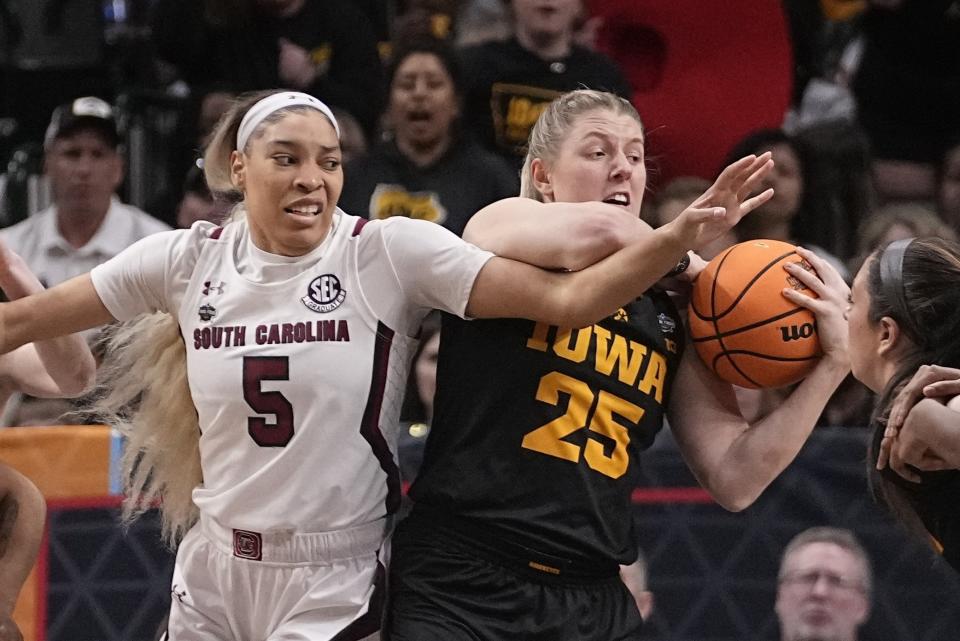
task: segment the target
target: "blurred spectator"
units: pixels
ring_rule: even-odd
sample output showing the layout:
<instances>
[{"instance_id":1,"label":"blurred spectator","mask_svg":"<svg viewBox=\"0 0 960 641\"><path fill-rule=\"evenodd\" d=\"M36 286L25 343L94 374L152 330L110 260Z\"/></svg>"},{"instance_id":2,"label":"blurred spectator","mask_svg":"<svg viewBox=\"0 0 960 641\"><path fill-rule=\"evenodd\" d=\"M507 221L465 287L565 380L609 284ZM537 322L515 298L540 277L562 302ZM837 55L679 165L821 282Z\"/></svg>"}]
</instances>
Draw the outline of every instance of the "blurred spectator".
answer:
<instances>
[{"instance_id":1,"label":"blurred spectator","mask_svg":"<svg viewBox=\"0 0 960 641\"><path fill-rule=\"evenodd\" d=\"M460 2L456 0L410 0L403 13L394 20L392 41L402 48L406 42L428 38L453 42L455 38L456 20Z\"/></svg>"},{"instance_id":2,"label":"blurred spectator","mask_svg":"<svg viewBox=\"0 0 960 641\"><path fill-rule=\"evenodd\" d=\"M937 201L940 215L956 232L960 233L960 142L956 142L946 152L940 166L939 171Z\"/></svg>"},{"instance_id":3,"label":"blurred spectator","mask_svg":"<svg viewBox=\"0 0 960 641\"><path fill-rule=\"evenodd\" d=\"M202 170L197 164L190 168L184 183L183 195L176 209L176 223L179 228L188 228L197 221L204 220L219 223L223 221L228 214L231 205L229 201L216 199L207 186Z\"/></svg>"},{"instance_id":4,"label":"blurred spectator","mask_svg":"<svg viewBox=\"0 0 960 641\"><path fill-rule=\"evenodd\" d=\"M114 193L124 177L124 165L119 150L121 140L111 106L99 98L83 97L56 109L46 133L44 144L46 173L52 190L53 205L0 232L0 237L23 259L44 285L51 286L88 271L141 238L169 227L141 210L121 203Z\"/></svg>"},{"instance_id":5,"label":"blurred spectator","mask_svg":"<svg viewBox=\"0 0 960 641\"><path fill-rule=\"evenodd\" d=\"M488 41L509 39L511 33L511 29L508 9L504 0L463 0L457 17L456 44L462 47L480 44Z\"/></svg>"},{"instance_id":6,"label":"blurred spectator","mask_svg":"<svg viewBox=\"0 0 960 641\"><path fill-rule=\"evenodd\" d=\"M397 11L397 6L401 0L351 0L352 4L362 12L372 27L381 61L385 61L389 59L391 23L393 17Z\"/></svg>"},{"instance_id":7,"label":"blurred spectator","mask_svg":"<svg viewBox=\"0 0 960 641\"><path fill-rule=\"evenodd\" d=\"M518 179L504 161L461 134L459 128L460 106L460 77L456 60L447 44L435 40L422 40L396 52L388 72L390 84L388 107L384 120L390 137L365 156L346 166L347 177L339 205L349 213L377 219L400 215L438 222L460 236L471 215L488 204L517 193Z\"/></svg>"},{"instance_id":8,"label":"blurred spectator","mask_svg":"<svg viewBox=\"0 0 960 641\"><path fill-rule=\"evenodd\" d=\"M792 137L798 149L802 151L804 192L803 204L793 221L793 228L801 242L816 245L845 260L856 254L857 239L855 234L857 227L877 207L872 168L872 160L866 135L858 125L845 122L821 122L805 128Z\"/></svg>"},{"instance_id":9,"label":"blurred spectator","mask_svg":"<svg viewBox=\"0 0 960 641\"><path fill-rule=\"evenodd\" d=\"M379 111L382 75L376 35L366 15L347 0L158 0L153 27L159 56L175 66L199 100L215 90L234 93L282 86L311 93L330 105L352 114L369 135L373 131Z\"/></svg>"},{"instance_id":10,"label":"blurred spectator","mask_svg":"<svg viewBox=\"0 0 960 641\"><path fill-rule=\"evenodd\" d=\"M422 325L419 345L412 360L411 373L407 380L407 388L401 411L401 427L398 445L398 454L401 480L406 483L412 483L416 477L423 459L423 451L432 422L434 398L436 389L436 376L440 339L440 316L435 312L427 316Z\"/></svg>"},{"instance_id":11,"label":"blurred spectator","mask_svg":"<svg viewBox=\"0 0 960 641\"><path fill-rule=\"evenodd\" d=\"M863 21L864 47L862 59L852 84L858 103L859 120L869 136L876 159L874 165L878 187L884 199L932 200L935 188L935 167L945 152L945 142L955 138L960 131L960 120L956 116L960 111L960 11L953 0L870 0Z\"/></svg>"},{"instance_id":12,"label":"blurred spectator","mask_svg":"<svg viewBox=\"0 0 960 641\"><path fill-rule=\"evenodd\" d=\"M866 552L850 530L830 527L814 527L800 533L788 543L781 560L775 609L780 623L780 641L857 641L859 628L867 619L871 610L872 574L870 561Z\"/></svg>"},{"instance_id":13,"label":"blurred spectator","mask_svg":"<svg viewBox=\"0 0 960 641\"><path fill-rule=\"evenodd\" d=\"M45 286L52 286L87 272L147 235L169 229L167 225L135 207L121 203L115 194L124 177L124 164L119 150L121 139L111 106L97 97L83 97L56 109L47 130L44 142L45 173L50 182L53 201L51 206L0 232L0 238L22 258ZM18 394L8 404L4 419L9 424L56 424L63 414L73 409L73 403L62 399L41 399ZM94 340L97 331L84 333L88 340Z\"/></svg>"},{"instance_id":14,"label":"blurred spectator","mask_svg":"<svg viewBox=\"0 0 960 641\"><path fill-rule=\"evenodd\" d=\"M860 17L866 6L865 0L784 0L783 5L789 21L795 65L792 105L786 116L784 129L794 134L811 126L827 122L854 122L856 115L855 99L849 88L850 78L856 67L862 47L860 36Z\"/></svg>"},{"instance_id":15,"label":"blurred spectator","mask_svg":"<svg viewBox=\"0 0 960 641\"><path fill-rule=\"evenodd\" d=\"M859 242L857 255L850 265L850 273L856 273L865 260L871 253L893 241L914 237L918 238L934 236L950 240L957 240L957 233L932 210L922 204L905 202L889 204L875 211L860 227L858 234Z\"/></svg>"},{"instance_id":16,"label":"blurred spectator","mask_svg":"<svg viewBox=\"0 0 960 641\"><path fill-rule=\"evenodd\" d=\"M654 214L653 227L659 227L673 220L688 206L705 192L711 185L710 181L697 177L679 177L672 180L657 194ZM730 231L697 251L701 257L708 261L728 247L737 242L735 235Z\"/></svg>"},{"instance_id":17,"label":"blurred spectator","mask_svg":"<svg viewBox=\"0 0 960 641\"><path fill-rule=\"evenodd\" d=\"M758 154L768 151L772 152L775 167L766 177L758 189L774 188L774 195L769 201L741 220L734 229L738 242L756 239L770 239L793 243L801 242L832 263L849 283L849 272L841 261L822 248L806 242L800 229L795 226L795 220L809 195L806 189L804 159L797 144L780 129L766 129L751 133L734 146L723 166L748 154Z\"/></svg>"},{"instance_id":18,"label":"blurred spectator","mask_svg":"<svg viewBox=\"0 0 960 641\"><path fill-rule=\"evenodd\" d=\"M344 164L348 164L366 153L368 149L367 138L359 122L348 113L334 107L332 110L340 128L341 159Z\"/></svg>"},{"instance_id":19,"label":"blurred spectator","mask_svg":"<svg viewBox=\"0 0 960 641\"><path fill-rule=\"evenodd\" d=\"M633 596L644 622L649 620L654 608L654 596L648 585L648 571L649 567L643 551L639 550L638 558L633 564L620 566L620 575L621 579Z\"/></svg>"},{"instance_id":20,"label":"blurred spectator","mask_svg":"<svg viewBox=\"0 0 960 641\"><path fill-rule=\"evenodd\" d=\"M463 72L466 84L464 110L465 126L486 146L510 159L518 169L521 163L530 129L545 106L562 92L584 87L609 91L630 98L631 89L623 74L612 60L575 43L576 28L582 24L583 4L581 0L510 0L514 36L506 41L492 41L462 49Z\"/></svg>"}]
</instances>

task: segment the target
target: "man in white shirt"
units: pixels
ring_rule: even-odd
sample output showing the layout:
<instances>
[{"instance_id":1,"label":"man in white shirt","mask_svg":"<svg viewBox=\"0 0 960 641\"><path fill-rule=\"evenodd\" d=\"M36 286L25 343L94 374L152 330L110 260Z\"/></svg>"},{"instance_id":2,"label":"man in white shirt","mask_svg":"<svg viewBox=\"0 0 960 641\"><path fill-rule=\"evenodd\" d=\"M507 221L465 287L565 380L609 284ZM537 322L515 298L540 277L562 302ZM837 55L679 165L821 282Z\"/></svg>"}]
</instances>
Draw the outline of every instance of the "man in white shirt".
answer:
<instances>
[{"instance_id":1,"label":"man in white shirt","mask_svg":"<svg viewBox=\"0 0 960 641\"><path fill-rule=\"evenodd\" d=\"M143 237L169 228L166 224L135 207L121 203L115 193L124 178L124 164L120 151L121 137L110 105L97 97L83 97L56 108L44 139L45 173L50 183L54 204L13 226L0 230L0 237L10 249L17 253L45 286L50 287L89 271ZM62 422L62 415L73 407L68 401L49 399L40 400L18 395L8 403L0 424L50 424ZM82 333L89 342L95 339L97 330Z\"/></svg>"},{"instance_id":2,"label":"man in white shirt","mask_svg":"<svg viewBox=\"0 0 960 641\"><path fill-rule=\"evenodd\" d=\"M860 628L867 620L871 609L873 579L870 558L851 530L832 527L812 527L798 534L788 543L781 560L775 609L780 623L780 641L858 641Z\"/></svg>"},{"instance_id":3,"label":"man in white shirt","mask_svg":"<svg viewBox=\"0 0 960 641\"><path fill-rule=\"evenodd\" d=\"M50 181L54 204L10 228L0 230L0 237L25 260L30 268L47 287L87 272L141 238L170 227L141 210L121 203L115 194L124 177L124 164L119 149L121 140L111 106L98 97L83 97L56 109L45 136L45 172Z\"/></svg>"}]
</instances>

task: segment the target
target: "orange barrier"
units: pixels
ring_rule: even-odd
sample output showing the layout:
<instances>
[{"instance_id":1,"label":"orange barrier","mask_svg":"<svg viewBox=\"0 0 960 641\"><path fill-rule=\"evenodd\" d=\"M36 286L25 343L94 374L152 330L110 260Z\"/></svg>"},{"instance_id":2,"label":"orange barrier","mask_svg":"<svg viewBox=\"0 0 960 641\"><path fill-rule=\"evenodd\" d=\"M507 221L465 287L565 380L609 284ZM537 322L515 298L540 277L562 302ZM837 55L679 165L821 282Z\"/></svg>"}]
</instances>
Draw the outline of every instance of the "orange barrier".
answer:
<instances>
[{"instance_id":1,"label":"orange barrier","mask_svg":"<svg viewBox=\"0 0 960 641\"><path fill-rule=\"evenodd\" d=\"M42 492L49 502L102 499L110 494L111 449L113 442L110 429L104 426L54 426L50 427L20 427L0 429L0 459L32 480ZM35 567L22 590L14 612L14 618L24 634L24 641L40 641L43 637L43 622L45 618L45 602L43 584L38 579L38 571ZM41 561L47 556L42 548Z\"/></svg>"}]
</instances>

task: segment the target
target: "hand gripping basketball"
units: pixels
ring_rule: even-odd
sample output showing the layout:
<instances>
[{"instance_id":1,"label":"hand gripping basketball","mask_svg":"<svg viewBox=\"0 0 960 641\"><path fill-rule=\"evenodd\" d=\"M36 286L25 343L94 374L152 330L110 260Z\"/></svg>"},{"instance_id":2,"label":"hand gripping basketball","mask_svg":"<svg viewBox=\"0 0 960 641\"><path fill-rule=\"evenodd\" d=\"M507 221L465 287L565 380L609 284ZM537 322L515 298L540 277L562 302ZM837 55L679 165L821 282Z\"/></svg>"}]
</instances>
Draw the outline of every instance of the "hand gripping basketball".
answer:
<instances>
[{"instance_id":1,"label":"hand gripping basketball","mask_svg":"<svg viewBox=\"0 0 960 641\"><path fill-rule=\"evenodd\" d=\"M739 386L753 388L780 387L796 382L808 374L827 350L845 349L846 333L842 331L843 348L836 346L838 328L833 325L842 325L841 298L821 281L814 270L826 271L830 268L809 252L780 241L757 240L738 244L718 255L706 268L694 285L689 315L690 333L698 354L720 378ZM823 323L829 323L825 339ZM845 285L837 274L838 283Z\"/></svg>"}]
</instances>

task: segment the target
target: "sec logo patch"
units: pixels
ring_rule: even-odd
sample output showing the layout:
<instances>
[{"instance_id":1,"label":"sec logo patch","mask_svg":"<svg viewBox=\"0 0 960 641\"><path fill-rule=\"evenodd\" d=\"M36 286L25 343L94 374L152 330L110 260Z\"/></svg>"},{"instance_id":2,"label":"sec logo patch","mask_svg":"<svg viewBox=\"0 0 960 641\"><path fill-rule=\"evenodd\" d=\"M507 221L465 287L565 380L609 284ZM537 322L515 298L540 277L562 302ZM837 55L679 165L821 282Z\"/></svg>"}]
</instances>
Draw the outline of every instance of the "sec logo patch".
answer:
<instances>
[{"instance_id":1,"label":"sec logo patch","mask_svg":"<svg viewBox=\"0 0 960 641\"><path fill-rule=\"evenodd\" d=\"M308 287L307 295L301 298L301 302L308 308L317 313L327 313L336 309L342 304L347 293L342 287L338 278L332 274L324 274L312 280Z\"/></svg>"}]
</instances>

